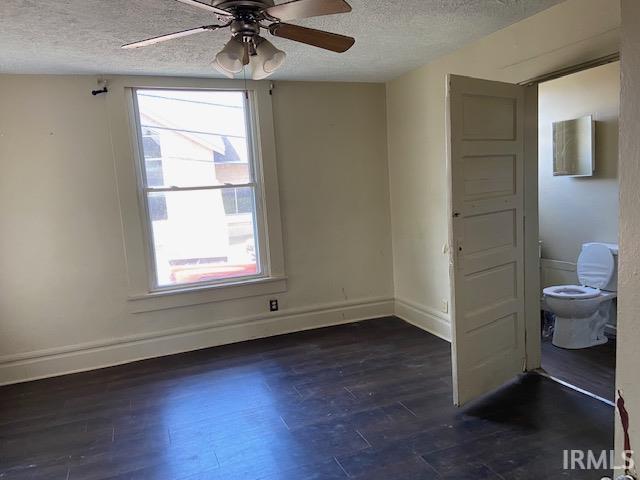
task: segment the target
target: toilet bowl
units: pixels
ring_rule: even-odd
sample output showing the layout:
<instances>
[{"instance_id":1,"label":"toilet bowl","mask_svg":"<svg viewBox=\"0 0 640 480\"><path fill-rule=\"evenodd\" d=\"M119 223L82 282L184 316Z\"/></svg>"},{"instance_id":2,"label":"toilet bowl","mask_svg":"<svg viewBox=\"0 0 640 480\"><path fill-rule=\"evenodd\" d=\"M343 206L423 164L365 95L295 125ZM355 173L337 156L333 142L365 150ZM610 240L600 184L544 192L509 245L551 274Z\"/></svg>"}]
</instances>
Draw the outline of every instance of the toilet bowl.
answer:
<instances>
[{"instance_id":1,"label":"toilet bowl","mask_svg":"<svg viewBox=\"0 0 640 480\"><path fill-rule=\"evenodd\" d=\"M577 273L581 285L564 285L547 287L543 290L544 308L554 314L556 318L552 343L558 347L572 349L586 348L606 343L607 339L604 333L605 326L615 314L613 300L617 295L617 260L618 246L613 244L589 243L583 245L577 264Z\"/></svg>"}]
</instances>

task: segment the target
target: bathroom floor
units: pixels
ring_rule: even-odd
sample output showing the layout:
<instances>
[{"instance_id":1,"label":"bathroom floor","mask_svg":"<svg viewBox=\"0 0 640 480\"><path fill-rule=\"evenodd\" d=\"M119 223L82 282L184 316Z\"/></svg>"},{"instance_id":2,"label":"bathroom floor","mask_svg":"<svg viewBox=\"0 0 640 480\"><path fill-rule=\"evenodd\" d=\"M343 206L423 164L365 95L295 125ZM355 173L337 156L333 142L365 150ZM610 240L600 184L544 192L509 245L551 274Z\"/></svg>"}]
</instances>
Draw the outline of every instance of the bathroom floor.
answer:
<instances>
[{"instance_id":1,"label":"bathroom floor","mask_svg":"<svg viewBox=\"0 0 640 480\"><path fill-rule=\"evenodd\" d=\"M606 344L584 349L570 350L557 347L552 344L551 337L542 337L542 368L550 375L613 402L615 398L615 378L616 344L615 338L610 338Z\"/></svg>"}]
</instances>

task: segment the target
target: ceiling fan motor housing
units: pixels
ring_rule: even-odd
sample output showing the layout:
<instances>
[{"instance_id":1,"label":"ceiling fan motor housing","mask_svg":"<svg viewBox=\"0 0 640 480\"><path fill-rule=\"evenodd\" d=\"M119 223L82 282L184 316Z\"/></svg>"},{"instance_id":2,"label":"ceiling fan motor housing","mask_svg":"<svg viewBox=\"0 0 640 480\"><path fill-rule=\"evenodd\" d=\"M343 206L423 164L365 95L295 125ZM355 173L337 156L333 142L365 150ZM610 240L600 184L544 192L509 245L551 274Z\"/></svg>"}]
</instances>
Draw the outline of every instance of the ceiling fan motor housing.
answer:
<instances>
[{"instance_id":1,"label":"ceiling fan motor housing","mask_svg":"<svg viewBox=\"0 0 640 480\"><path fill-rule=\"evenodd\" d=\"M230 28L232 33L234 37L253 37L258 35L260 31L260 25L256 19L249 17L244 18L238 18L232 21Z\"/></svg>"},{"instance_id":2,"label":"ceiling fan motor housing","mask_svg":"<svg viewBox=\"0 0 640 480\"><path fill-rule=\"evenodd\" d=\"M273 0L214 0L212 3L213 6L226 10L230 11L245 10L263 10L270 7L274 6L275 4Z\"/></svg>"},{"instance_id":3,"label":"ceiling fan motor housing","mask_svg":"<svg viewBox=\"0 0 640 480\"><path fill-rule=\"evenodd\" d=\"M258 36L260 32L260 22L265 17L263 11L267 8L274 6L274 0L214 0L212 5L234 13L234 19L230 25L230 29L233 36L239 39L252 39Z\"/></svg>"}]
</instances>

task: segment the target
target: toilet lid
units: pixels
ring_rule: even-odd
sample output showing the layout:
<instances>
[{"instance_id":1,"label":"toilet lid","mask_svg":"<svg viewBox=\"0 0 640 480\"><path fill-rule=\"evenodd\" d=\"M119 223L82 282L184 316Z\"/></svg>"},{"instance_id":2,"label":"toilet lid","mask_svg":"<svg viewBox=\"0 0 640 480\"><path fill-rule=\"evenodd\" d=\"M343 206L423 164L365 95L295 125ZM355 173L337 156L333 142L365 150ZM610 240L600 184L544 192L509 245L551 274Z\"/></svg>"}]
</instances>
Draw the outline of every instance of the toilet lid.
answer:
<instances>
[{"instance_id":1,"label":"toilet lid","mask_svg":"<svg viewBox=\"0 0 640 480\"><path fill-rule=\"evenodd\" d=\"M601 244L590 244L584 246L578 259L577 268L578 279L582 285L601 289L605 288L611 281L615 267L614 258L610 248Z\"/></svg>"}]
</instances>

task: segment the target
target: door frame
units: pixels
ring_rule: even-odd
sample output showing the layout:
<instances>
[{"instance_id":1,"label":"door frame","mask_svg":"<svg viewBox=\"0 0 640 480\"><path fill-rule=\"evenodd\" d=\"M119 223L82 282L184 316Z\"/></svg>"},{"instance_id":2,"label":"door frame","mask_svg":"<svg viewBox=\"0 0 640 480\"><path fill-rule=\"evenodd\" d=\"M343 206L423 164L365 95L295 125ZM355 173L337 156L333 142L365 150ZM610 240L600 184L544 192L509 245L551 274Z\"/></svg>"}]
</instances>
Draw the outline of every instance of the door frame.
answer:
<instances>
[{"instance_id":1,"label":"door frame","mask_svg":"<svg viewBox=\"0 0 640 480\"><path fill-rule=\"evenodd\" d=\"M525 338L526 370L531 371L541 368L541 358L540 309L541 273L539 245L539 181L538 177L539 161L537 125L538 121L538 86L542 83L611 63L620 61L620 52L615 52L610 54L565 67L518 83L527 87L525 95L526 114L525 119L525 179L524 183L525 239L525 258L524 262L525 274ZM535 122L536 138L530 138L532 129L526 127L531 126L531 122Z\"/></svg>"},{"instance_id":2,"label":"door frame","mask_svg":"<svg viewBox=\"0 0 640 480\"><path fill-rule=\"evenodd\" d=\"M525 339L526 371L532 371L540 368L542 350L540 328L540 293L541 275L539 244L539 210L538 171L539 167L538 142L538 82L526 86L525 95L524 144L525 149L524 158L524 242L524 269Z\"/></svg>"},{"instance_id":3,"label":"door frame","mask_svg":"<svg viewBox=\"0 0 640 480\"><path fill-rule=\"evenodd\" d=\"M524 282L525 292L525 349L527 360L526 371L541 369L542 357L542 341L540 333L540 267L539 234L538 187L538 84L611 63L620 61L620 51L558 69L518 83L527 87L525 95L525 178L524 184L525 238L524 264L525 272ZM531 122L535 122L535 138L527 138L526 133L532 131Z\"/></svg>"}]
</instances>

